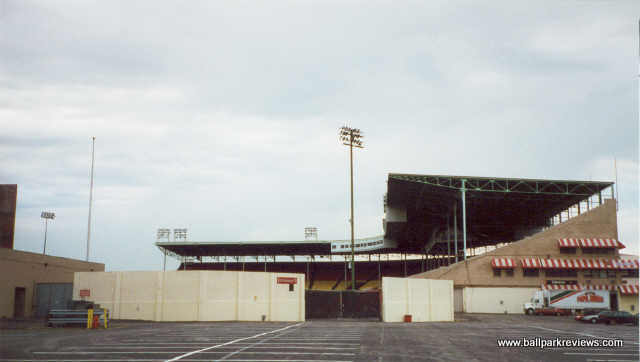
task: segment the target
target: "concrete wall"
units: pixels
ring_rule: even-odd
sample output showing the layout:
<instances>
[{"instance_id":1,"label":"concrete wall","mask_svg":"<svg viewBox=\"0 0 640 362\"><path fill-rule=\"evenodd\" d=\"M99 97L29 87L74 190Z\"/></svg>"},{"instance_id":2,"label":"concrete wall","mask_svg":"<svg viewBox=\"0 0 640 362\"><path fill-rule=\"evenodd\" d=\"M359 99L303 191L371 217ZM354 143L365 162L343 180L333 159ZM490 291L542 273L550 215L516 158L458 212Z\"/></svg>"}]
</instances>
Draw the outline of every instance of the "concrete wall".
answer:
<instances>
[{"instance_id":1,"label":"concrete wall","mask_svg":"<svg viewBox=\"0 0 640 362\"><path fill-rule=\"evenodd\" d=\"M266 321L303 321L305 317L304 288L304 274L221 271L182 271L152 272L141 272L75 273L73 297L77 300L82 299L79 294L80 289L90 289L91 297L85 298L110 309L112 318L163 321L261 321L264 314ZM277 284L277 277L294 277L297 281L293 291L289 291L289 284Z\"/></svg>"},{"instance_id":2,"label":"concrete wall","mask_svg":"<svg viewBox=\"0 0 640 362\"><path fill-rule=\"evenodd\" d=\"M620 297L619 298L619 311L626 311L635 314L639 312L639 295L624 295L619 293Z\"/></svg>"},{"instance_id":3,"label":"concrete wall","mask_svg":"<svg viewBox=\"0 0 640 362\"><path fill-rule=\"evenodd\" d=\"M523 304L530 301L530 300L539 288L519 288L515 287L511 288L497 287L467 287L463 289L463 308L465 313L493 313L524 314Z\"/></svg>"},{"instance_id":4,"label":"concrete wall","mask_svg":"<svg viewBox=\"0 0 640 362\"><path fill-rule=\"evenodd\" d=\"M382 317L384 322L403 322L404 315L411 314L413 322L441 321L453 321L454 317L453 282L445 280L437 280L382 277Z\"/></svg>"},{"instance_id":5,"label":"concrete wall","mask_svg":"<svg viewBox=\"0 0 640 362\"><path fill-rule=\"evenodd\" d=\"M14 318L14 298L15 288L25 288L25 317L29 318L35 315L36 308L34 296L36 283L72 283L74 279L74 272L81 271L104 271L104 264L52 256L45 256L41 254L0 248L0 317Z\"/></svg>"}]
</instances>

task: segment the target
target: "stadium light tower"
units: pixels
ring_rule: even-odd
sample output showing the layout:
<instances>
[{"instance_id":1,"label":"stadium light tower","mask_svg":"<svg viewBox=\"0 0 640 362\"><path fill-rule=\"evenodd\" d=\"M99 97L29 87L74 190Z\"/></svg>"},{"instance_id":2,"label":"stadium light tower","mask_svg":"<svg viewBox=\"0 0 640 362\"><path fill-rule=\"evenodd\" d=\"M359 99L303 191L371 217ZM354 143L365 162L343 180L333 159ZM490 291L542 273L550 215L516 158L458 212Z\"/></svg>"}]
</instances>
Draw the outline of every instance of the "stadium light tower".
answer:
<instances>
[{"instance_id":1,"label":"stadium light tower","mask_svg":"<svg viewBox=\"0 0 640 362\"><path fill-rule=\"evenodd\" d=\"M157 231L157 241L162 241L160 240L166 239L167 242L171 242L170 241L171 230L168 228L158 228ZM166 249L163 249L163 271L167 270L166 269L166 258L167 254Z\"/></svg>"},{"instance_id":2,"label":"stadium light tower","mask_svg":"<svg viewBox=\"0 0 640 362\"><path fill-rule=\"evenodd\" d=\"M43 255L45 255L46 251L47 231L48 224L48 220L51 219L51 220L55 219L55 213L53 212L49 212L43 211L41 214L41 218L45 219L45 231L44 240Z\"/></svg>"},{"instance_id":3,"label":"stadium light tower","mask_svg":"<svg viewBox=\"0 0 640 362\"><path fill-rule=\"evenodd\" d=\"M351 210L351 216L350 220L351 228L351 256L352 284L351 289L355 291L355 279L354 246L354 209L353 186L353 147L360 148L364 148L362 142L362 136L360 129L352 128L344 126L339 129L339 138L343 145L349 146L350 154L350 176Z\"/></svg>"}]
</instances>

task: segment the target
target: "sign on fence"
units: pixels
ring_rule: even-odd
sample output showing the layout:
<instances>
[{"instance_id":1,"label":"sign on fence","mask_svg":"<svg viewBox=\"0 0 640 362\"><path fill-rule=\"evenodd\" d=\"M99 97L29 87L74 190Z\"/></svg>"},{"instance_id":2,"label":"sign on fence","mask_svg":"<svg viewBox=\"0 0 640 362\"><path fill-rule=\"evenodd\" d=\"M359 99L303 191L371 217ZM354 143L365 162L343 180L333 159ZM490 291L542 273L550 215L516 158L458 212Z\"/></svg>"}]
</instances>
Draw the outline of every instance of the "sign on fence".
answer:
<instances>
[{"instance_id":1,"label":"sign on fence","mask_svg":"<svg viewBox=\"0 0 640 362\"><path fill-rule=\"evenodd\" d=\"M293 277L277 277L277 284L297 284L297 278Z\"/></svg>"}]
</instances>

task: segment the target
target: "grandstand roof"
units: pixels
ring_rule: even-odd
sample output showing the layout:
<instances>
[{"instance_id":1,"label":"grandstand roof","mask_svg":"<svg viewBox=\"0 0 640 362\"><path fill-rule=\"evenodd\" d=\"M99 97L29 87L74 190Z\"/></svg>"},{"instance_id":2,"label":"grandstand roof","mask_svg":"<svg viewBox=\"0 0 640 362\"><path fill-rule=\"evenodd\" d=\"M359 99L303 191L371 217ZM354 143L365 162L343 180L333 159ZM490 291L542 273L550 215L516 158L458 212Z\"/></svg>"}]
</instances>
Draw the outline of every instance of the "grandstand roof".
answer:
<instances>
[{"instance_id":1,"label":"grandstand roof","mask_svg":"<svg viewBox=\"0 0 640 362\"><path fill-rule=\"evenodd\" d=\"M223 242L157 242L156 244L159 248L164 249L171 254L182 256L260 256L265 255L269 256L278 255L326 255L331 254L331 245L330 241L317 241L263 241Z\"/></svg>"},{"instance_id":2,"label":"grandstand roof","mask_svg":"<svg viewBox=\"0 0 640 362\"><path fill-rule=\"evenodd\" d=\"M385 229L385 239L397 241L399 249L411 252L424 252L425 245L431 254L439 254L446 253L446 245L433 243L434 239L442 241L447 229L447 215L449 219L450 238L453 239L453 209L455 204L457 216L458 233L458 241L461 242L462 211L461 192L463 179L465 183L467 228L467 247L474 247L518 240L549 225L550 218L562 211L595 195L601 195L601 191L612 186L613 182L480 177L437 175L393 174L388 175L388 187L385 199L386 222Z\"/></svg>"}]
</instances>

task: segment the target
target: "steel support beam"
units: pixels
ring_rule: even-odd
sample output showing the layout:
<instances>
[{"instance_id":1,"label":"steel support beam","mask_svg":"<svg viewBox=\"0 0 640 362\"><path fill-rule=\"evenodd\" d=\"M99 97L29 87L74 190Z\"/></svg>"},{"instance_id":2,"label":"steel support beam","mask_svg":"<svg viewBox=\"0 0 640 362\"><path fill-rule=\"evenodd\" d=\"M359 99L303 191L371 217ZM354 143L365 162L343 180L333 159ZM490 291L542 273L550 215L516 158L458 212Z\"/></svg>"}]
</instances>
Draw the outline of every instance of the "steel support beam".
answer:
<instances>
[{"instance_id":1,"label":"steel support beam","mask_svg":"<svg viewBox=\"0 0 640 362\"><path fill-rule=\"evenodd\" d=\"M449 257L451 252L451 248L450 241L451 241L450 236L449 214L448 213L446 218L447 222L447 265L451 264L450 263L450 259Z\"/></svg>"},{"instance_id":2,"label":"steel support beam","mask_svg":"<svg viewBox=\"0 0 640 362\"><path fill-rule=\"evenodd\" d=\"M466 179L462 179L462 186L461 190L462 196L462 207L463 229L463 256L464 260L466 260L467 250L467 243L466 222L466 186L465 188Z\"/></svg>"},{"instance_id":3,"label":"steel support beam","mask_svg":"<svg viewBox=\"0 0 640 362\"><path fill-rule=\"evenodd\" d=\"M455 259L456 264L458 261L458 246L457 227L457 201L455 201L453 206L454 214L454 239Z\"/></svg>"}]
</instances>

